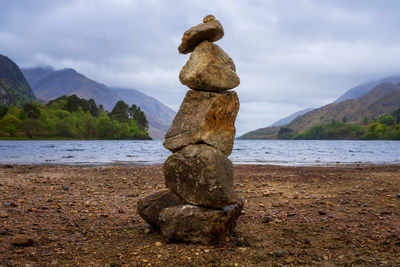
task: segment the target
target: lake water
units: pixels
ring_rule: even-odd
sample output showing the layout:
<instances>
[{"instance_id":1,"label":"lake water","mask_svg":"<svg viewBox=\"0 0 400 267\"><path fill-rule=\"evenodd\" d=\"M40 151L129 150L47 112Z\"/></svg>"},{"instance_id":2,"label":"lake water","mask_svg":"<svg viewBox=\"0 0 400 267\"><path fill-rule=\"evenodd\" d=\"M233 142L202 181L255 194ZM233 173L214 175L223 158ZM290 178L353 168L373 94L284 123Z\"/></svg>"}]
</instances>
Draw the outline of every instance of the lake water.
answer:
<instances>
[{"instance_id":1,"label":"lake water","mask_svg":"<svg viewBox=\"0 0 400 267\"><path fill-rule=\"evenodd\" d=\"M236 164L269 164L295 166L304 165L348 164L352 163L373 164L400 164L400 141L324 141L314 140L310 141L296 140L235 140L234 149L229 158ZM100 165L119 164L142 165L163 163L171 153L163 147L161 140L147 141L134 141L95 140L91 141L0 141L0 164L53 164L76 165Z\"/></svg>"}]
</instances>

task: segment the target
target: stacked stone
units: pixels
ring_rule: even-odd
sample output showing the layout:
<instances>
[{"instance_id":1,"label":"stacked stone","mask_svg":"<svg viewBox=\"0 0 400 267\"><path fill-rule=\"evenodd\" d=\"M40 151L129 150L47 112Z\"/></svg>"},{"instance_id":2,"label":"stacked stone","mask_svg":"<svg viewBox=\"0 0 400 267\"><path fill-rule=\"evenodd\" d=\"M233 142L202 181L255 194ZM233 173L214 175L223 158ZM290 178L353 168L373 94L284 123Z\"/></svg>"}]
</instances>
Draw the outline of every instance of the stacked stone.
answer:
<instances>
[{"instance_id":1,"label":"stacked stone","mask_svg":"<svg viewBox=\"0 0 400 267\"><path fill-rule=\"evenodd\" d=\"M152 226L160 229L163 236L168 240L172 240L207 244L219 241L232 231L243 207L243 201L237 198L233 184L233 167L231 162L228 158L232 151L235 133L234 123L239 109L239 101L236 92L227 90L237 87L240 82L232 59L217 45L213 43L223 37L224 33L222 25L211 14L203 18L203 23L191 28L184 33L181 44L178 49L180 53L185 54L192 52L188 61L182 69L179 76L181 82L192 90L188 91L172 124L166 135L163 145L173 153L165 162L163 168L167 190L155 193L139 200L138 205L138 213Z\"/></svg>"}]
</instances>

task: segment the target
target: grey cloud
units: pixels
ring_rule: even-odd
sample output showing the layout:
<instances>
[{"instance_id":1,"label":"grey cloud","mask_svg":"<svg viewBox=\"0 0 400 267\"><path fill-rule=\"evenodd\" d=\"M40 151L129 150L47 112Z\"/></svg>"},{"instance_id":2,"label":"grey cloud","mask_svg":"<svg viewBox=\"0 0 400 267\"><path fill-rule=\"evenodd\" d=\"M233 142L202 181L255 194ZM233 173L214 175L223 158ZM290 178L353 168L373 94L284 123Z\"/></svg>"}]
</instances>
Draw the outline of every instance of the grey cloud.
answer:
<instances>
[{"instance_id":1,"label":"grey cloud","mask_svg":"<svg viewBox=\"0 0 400 267\"><path fill-rule=\"evenodd\" d=\"M221 21L225 29L225 37L217 43L235 60L241 84L237 89L242 103L237 122L238 133L265 126L300 109L312 106L316 107L329 103L350 88L362 82L398 73L400 52L398 31L400 2L395 0L374 1L370 0L304 0L300 1L256 0L184 1L150 0L146 1L132 0L70 0L66 1L56 0L21 1L4 0L0 12L0 53L7 55L21 66L52 65L57 68L72 67L89 77L105 84L136 88L159 99L176 110L187 89L179 83L178 72L189 56L178 54L177 49L183 32L190 27L200 23L204 15L212 13Z\"/></svg>"}]
</instances>

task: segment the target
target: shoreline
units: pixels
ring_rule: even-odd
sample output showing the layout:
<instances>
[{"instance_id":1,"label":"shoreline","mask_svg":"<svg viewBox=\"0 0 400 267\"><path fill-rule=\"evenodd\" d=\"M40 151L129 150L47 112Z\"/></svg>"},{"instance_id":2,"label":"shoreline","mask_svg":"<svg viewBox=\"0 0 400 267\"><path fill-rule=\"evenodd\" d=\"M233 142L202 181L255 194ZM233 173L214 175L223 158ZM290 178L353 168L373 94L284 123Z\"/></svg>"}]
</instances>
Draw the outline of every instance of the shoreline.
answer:
<instances>
[{"instance_id":1,"label":"shoreline","mask_svg":"<svg viewBox=\"0 0 400 267\"><path fill-rule=\"evenodd\" d=\"M317 265L392 266L400 263L400 197L400 165L370 165L312 166L242 165L234 164L235 186L238 196L245 200L245 206L234 233L222 243L211 246L177 243L166 243L159 234L148 226L136 212L136 202L141 197L165 189L162 172L162 164L156 165L132 166L0 165L0 266L93 266L150 266L222 266L313 266ZM33 239L34 243L28 246L12 245L13 240L19 233Z\"/></svg>"}]
</instances>

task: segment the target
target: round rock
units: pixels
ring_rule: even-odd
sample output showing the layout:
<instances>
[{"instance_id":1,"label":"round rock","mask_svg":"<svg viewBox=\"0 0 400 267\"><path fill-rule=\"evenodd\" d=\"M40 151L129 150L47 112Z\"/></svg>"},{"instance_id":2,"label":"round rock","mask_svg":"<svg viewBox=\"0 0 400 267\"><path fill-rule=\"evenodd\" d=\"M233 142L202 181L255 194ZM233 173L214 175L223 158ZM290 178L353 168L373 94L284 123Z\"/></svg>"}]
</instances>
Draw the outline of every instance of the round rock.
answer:
<instances>
[{"instance_id":1,"label":"round rock","mask_svg":"<svg viewBox=\"0 0 400 267\"><path fill-rule=\"evenodd\" d=\"M190 145L168 157L163 167L166 185L171 190L188 203L196 205L214 208L221 208L235 202L236 200L236 195L234 191L233 180L233 166L231 161L220 151L207 145L201 144L199 145Z\"/></svg>"},{"instance_id":2,"label":"round rock","mask_svg":"<svg viewBox=\"0 0 400 267\"><path fill-rule=\"evenodd\" d=\"M182 84L183 84L194 90L204 91L219 92L235 88L240 84L240 80L236 72L236 68L234 63L227 53L226 53L217 45L207 41L205 41L198 45L191 55L187 63L185 64L180 72L179 78Z\"/></svg>"},{"instance_id":3,"label":"round rock","mask_svg":"<svg viewBox=\"0 0 400 267\"><path fill-rule=\"evenodd\" d=\"M182 42L178 48L178 51L183 54L189 53L193 51L197 45L206 40L212 42L218 41L220 39L224 36L224 30L221 24L218 20L215 20L215 17L211 15L207 15L203 20L205 23L200 24L191 28L185 32L182 38Z\"/></svg>"},{"instance_id":4,"label":"round rock","mask_svg":"<svg viewBox=\"0 0 400 267\"><path fill-rule=\"evenodd\" d=\"M218 241L223 240L226 235L233 231L234 228L243 208L243 201L240 200L233 204L220 209L211 209L187 204L187 205L176 206L164 209L160 214L160 228L163 236L169 241L179 241L196 243L200 243L206 245L218 242Z\"/></svg>"}]
</instances>

